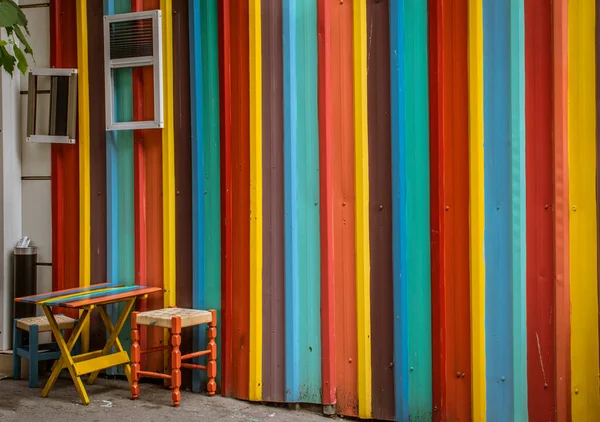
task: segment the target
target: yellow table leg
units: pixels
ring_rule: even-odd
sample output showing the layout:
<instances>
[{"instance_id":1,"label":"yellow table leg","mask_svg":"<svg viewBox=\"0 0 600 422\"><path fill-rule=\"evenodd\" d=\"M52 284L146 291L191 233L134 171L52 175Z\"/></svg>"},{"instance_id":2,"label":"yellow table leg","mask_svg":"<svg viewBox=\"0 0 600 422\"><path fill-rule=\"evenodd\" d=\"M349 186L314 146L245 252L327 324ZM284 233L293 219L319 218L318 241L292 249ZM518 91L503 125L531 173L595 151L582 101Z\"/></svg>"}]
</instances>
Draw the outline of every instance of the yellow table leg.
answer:
<instances>
[{"instance_id":1,"label":"yellow table leg","mask_svg":"<svg viewBox=\"0 0 600 422\"><path fill-rule=\"evenodd\" d=\"M81 334L86 323L89 319L91 309L86 309L82 314L70 338L68 343L66 343L59 327L49 307L45 305L41 306L49 322L51 330L54 336L58 346L61 352L61 356L54 366L51 375L42 392L42 397L47 397L63 367L68 369L82 402L85 405L89 404L89 400L83 384L80 377L75 372L73 359L71 355L71 351L75 344L78 338Z\"/></svg>"},{"instance_id":2,"label":"yellow table leg","mask_svg":"<svg viewBox=\"0 0 600 422\"><path fill-rule=\"evenodd\" d=\"M109 338L103 349L103 355L109 354L112 347L115 346L118 353L124 351L119 339L118 336L126 322L127 319L134 306L136 298L130 298L125 304L120 314L115 326L113 326L109 316L104 308L104 306L100 307L100 311L102 319L107 330L110 334ZM129 364L123 364L125 374L131 386L131 368ZM100 371L94 371L88 378L87 383L91 385L95 381Z\"/></svg>"}]
</instances>

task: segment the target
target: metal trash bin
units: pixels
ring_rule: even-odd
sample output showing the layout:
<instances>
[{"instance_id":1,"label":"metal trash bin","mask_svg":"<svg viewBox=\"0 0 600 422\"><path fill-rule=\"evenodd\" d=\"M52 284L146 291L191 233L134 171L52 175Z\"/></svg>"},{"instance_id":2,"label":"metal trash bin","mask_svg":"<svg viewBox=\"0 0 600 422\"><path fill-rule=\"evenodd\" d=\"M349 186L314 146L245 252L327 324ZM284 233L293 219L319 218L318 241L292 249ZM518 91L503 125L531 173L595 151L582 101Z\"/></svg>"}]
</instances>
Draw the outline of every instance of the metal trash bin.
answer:
<instances>
[{"instance_id":1,"label":"metal trash bin","mask_svg":"<svg viewBox=\"0 0 600 422\"><path fill-rule=\"evenodd\" d=\"M14 250L14 298L33 295L37 294L37 247L31 246L21 247L17 246ZM36 317L36 304L14 303L13 312L13 318Z\"/></svg>"}]
</instances>

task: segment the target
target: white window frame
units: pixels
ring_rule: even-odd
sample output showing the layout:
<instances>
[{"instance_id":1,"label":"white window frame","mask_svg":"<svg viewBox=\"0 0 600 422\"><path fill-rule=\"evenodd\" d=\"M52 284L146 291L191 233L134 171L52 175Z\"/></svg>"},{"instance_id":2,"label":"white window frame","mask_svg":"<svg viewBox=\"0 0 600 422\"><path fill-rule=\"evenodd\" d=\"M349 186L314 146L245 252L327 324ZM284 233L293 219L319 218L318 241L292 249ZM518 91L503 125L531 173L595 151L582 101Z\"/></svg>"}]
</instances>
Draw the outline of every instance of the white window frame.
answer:
<instances>
[{"instance_id":1,"label":"white window frame","mask_svg":"<svg viewBox=\"0 0 600 422\"><path fill-rule=\"evenodd\" d=\"M148 11L108 15L104 15L104 52L105 74L105 94L106 131L146 129L159 129L164 127L163 108L163 88L162 47L161 10ZM152 65L153 71L154 103L154 119L145 121L116 122L114 112L114 70L123 68L148 67ZM152 18L153 40L153 55L149 56L110 60L110 25L116 22L133 21Z\"/></svg>"},{"instance_id":2,"label":"white window frame","mask_svg":"<svg viewBox=\"0 0 600 422\"><path fill-rule=\"evenodd\" d=\"M78 91L78 73L77 69L71 68L35 68L30 70L29 76L28 99L28 114L26 142L31 143L43 143L76 144L77 111ZM69 77L69 82L67 120L67 135L63 136L57 135L36 135L37 121L37 114L38 76L55 77ZM56 87L52 86L50 95L51 100L50 113L52 114L52 101L55 97L56 93L55 91ZM54 116L50 115L50 126L52 126Z\"/></svg>"}]
</instances>

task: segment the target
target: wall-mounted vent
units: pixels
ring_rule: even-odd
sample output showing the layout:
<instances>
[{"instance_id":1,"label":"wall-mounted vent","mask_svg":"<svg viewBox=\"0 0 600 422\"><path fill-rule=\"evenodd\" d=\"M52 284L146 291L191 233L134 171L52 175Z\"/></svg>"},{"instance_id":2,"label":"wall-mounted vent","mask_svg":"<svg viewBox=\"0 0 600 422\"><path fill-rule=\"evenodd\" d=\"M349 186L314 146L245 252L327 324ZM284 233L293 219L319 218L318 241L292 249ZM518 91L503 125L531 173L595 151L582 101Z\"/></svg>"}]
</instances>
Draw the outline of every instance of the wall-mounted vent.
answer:
<instances>
[{"instance_id":1,"label":"wall-mounted vent","mask_svg":"<svg viewBox=\"0 0 600 422\"><path fill-rule=\"evenodd\" d=\"M55 68L38 68L30 70L28 83L27 142L36 143L55 143L72 144L76 143L78 85L77 80L77 69Z\"/></svg>"},{"instance_id":2,"label":"wall-mounted vent","mask_svg":"<svg viewBox=\"0 0 600 422\"><path fill-rule=\"evenodd\" d=\"M161 10L148 11L104 16L105 93L106 103L106 127L107 131L118 130L152 129L164 127L163 110ZM142 114L145 119L135 120L130 110L119 111L120 104L128 103L133 99L115 96L115 86L118 82L133 77L132 69L135 73L135 77L143 80L143 85L151 81L153 89L151 93L145 92L148 98L143 100L144 104L154 104L151 110L146 106Z\"/></svg>"}]
</instances>

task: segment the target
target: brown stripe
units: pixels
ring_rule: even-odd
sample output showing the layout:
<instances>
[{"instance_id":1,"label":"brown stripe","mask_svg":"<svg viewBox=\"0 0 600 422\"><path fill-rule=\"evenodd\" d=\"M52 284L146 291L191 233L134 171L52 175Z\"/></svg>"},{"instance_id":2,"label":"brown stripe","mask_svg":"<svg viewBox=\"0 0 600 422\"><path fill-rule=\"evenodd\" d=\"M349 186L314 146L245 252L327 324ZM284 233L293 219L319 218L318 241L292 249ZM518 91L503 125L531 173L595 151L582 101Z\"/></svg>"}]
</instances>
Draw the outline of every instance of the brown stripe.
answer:
<instances>
[{"instance_id":1,"label":"brown stripe","mask_svg":"<svg viewBox=\"0 0 600 422\"><path fill-rule=\"evenodd\" d=\"M104 94L104 65L103 54L95 54L94 52L103 51L103 0L87 0L88 16L88 49L92 53L88 55L89 65L90 126L90 185L91 251L91 284L104 283L107 279L107 257L106 253L107 243L106 233L107 229L106 180L106 144ZM91 350L96 350L102 348L106 340L106 332L99 313L94 313L92 317L90 343Z\"/></svg>"},{"instance_id":2,"label":"brown stripe","mask_svg":"<svg viewBox=\"0 0 600 422\"><path fill-rule=\"evenodd\" d=\"M285 322L284 305L284 209L283 136L283 76L282 57L283 51L282 38L282 1L262 1L262 14L263 89L263 246L263 401L285 401L285 356L284 343L285 335L284 326Z\"/></svg>"},{"instance_id":3,"label":"brown stripe","mask_svg":"<svg viewBox=\"0 0 600 422\"><path fill-rule=\"evenodd\" d=\"M368 57L368 106L370 198L371 290L372 364L372 406L373 418L394 420L394 399L393 356L393 299L392 234L391 163L390 81L389 22L388 0L368 0L367 5Z\"/></svg>"},{"instance_id":4,"label":"brown stripe","mask_svg":"<svg viewBox=\"0 0 600 422\"><path fill-rule=\"evenodd\" d=\"M188 0L173 0L173 50L174 89L175 143L175 176L176 198L176 267L177 285L176 294L177 306L191 309L193 293L192 265L192 186L191 163L191 127L189 37ZM183 354L192 352L192 335L191 328L183 329L181 350ZM191 371L183 371L182 385L187 388L191 388Z\"/></svg>"}]
</instances>

